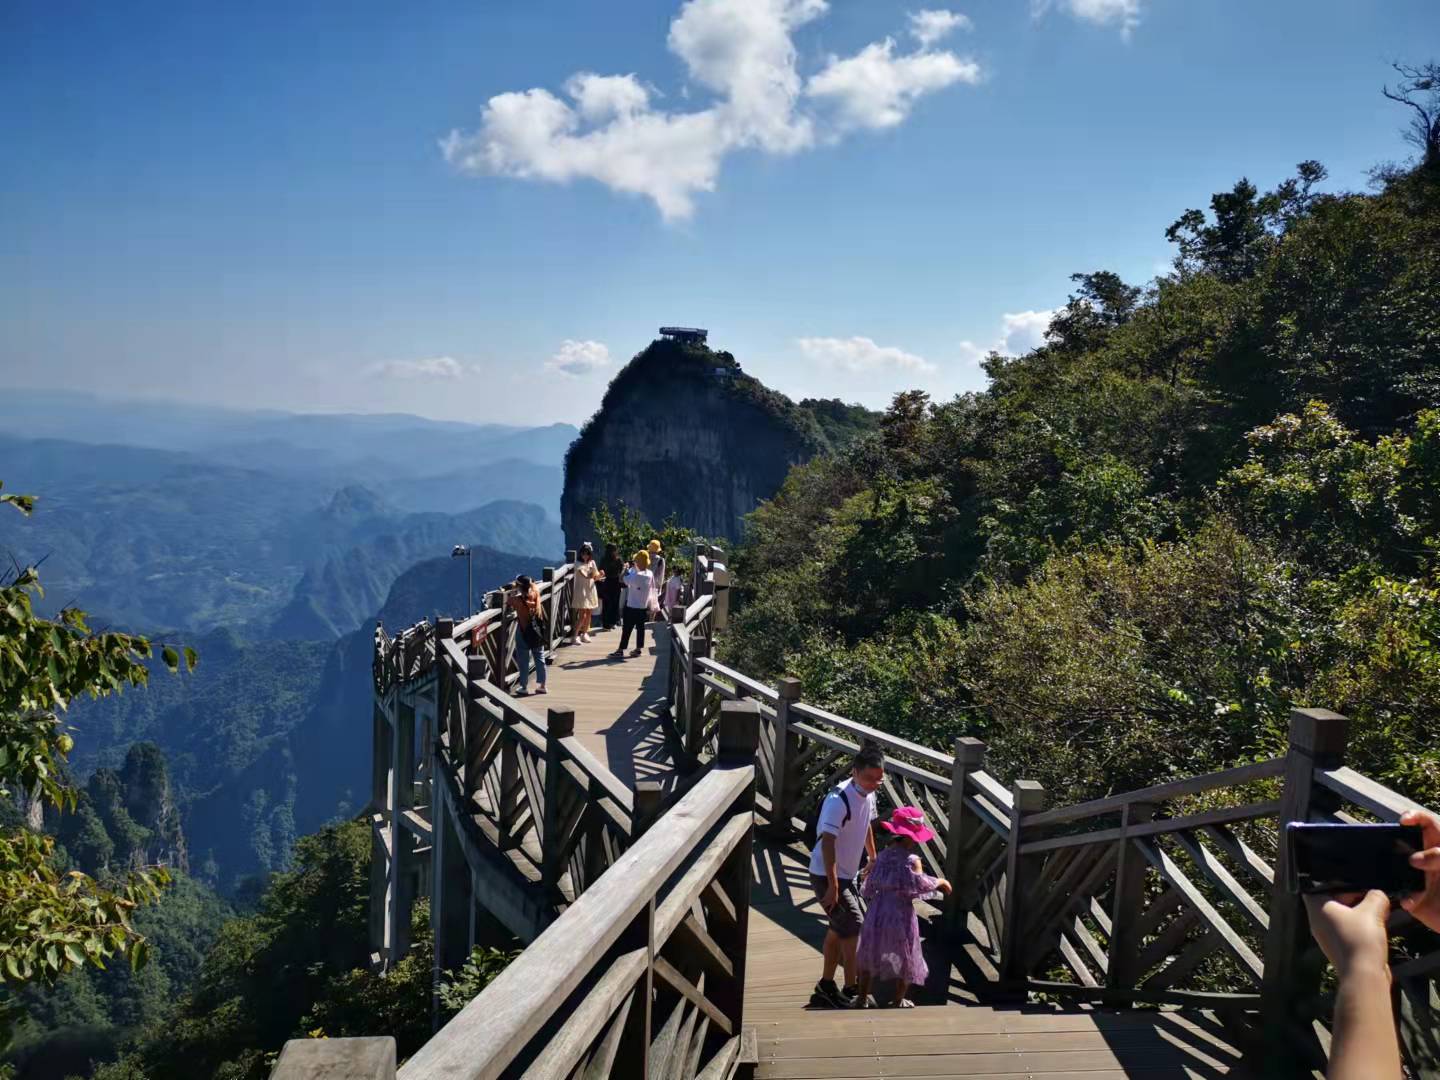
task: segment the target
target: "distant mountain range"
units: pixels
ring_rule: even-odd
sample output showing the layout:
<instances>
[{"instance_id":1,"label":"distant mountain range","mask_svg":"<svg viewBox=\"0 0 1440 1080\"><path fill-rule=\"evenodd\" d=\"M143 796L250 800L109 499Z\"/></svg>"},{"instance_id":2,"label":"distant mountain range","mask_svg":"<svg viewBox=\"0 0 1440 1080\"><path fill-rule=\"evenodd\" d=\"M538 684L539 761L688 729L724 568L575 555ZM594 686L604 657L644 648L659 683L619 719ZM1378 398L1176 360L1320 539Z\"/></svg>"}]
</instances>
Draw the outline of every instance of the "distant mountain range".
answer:
<instances>
[{"instance_id":1,"label":"distant mountain range","mask_svg":"<svg viewBox=\"0 0 1440 1080\"><path fill-rule=\"evenodd\" d=\"M368 610L362 624L334 642L243 640L232 630L224 629L183 639L199 651L200 663L191 675L178 676L156 669L147 687L97 701L75 701L66 718L77 727L73 768L83 777L101 765L119 769L134 741L153 741L164 753L193 863L216 862L221 886L229 891L242 877L284 867L294 839L339 816L357 813L369 800L371 681L374 620L379 617L392 632L436 613L456 615L463 611L464 566L447 556L420 561L397 577L383 602ZM523 573L537 574L546 560L539 556L512 555L479 547L472 549L477 593Z\"/></svg>"},{"instance_id":2,"label":"distant mountain range","mask_svg":"<svg viewBox=\"0 0 1440 1080\"><path fill-rule=\"evenodd\" d=\"M199 632L226 625L246 636L266 634L323 641L344 634L372 615L402 569L460 544L560 558L564 546L557 523L563 453L576 432L566 424L537 428L468 425L403 415L368 416L248 413L168 403L108 402L82 394L21 391L0 400L0 478L7 491L35 494L41 499L33 519L0 514L0 550L23 562L44 559L45 611L76 603L104 622L142 631L178 629Z\"/></svg>"}]
</instances>

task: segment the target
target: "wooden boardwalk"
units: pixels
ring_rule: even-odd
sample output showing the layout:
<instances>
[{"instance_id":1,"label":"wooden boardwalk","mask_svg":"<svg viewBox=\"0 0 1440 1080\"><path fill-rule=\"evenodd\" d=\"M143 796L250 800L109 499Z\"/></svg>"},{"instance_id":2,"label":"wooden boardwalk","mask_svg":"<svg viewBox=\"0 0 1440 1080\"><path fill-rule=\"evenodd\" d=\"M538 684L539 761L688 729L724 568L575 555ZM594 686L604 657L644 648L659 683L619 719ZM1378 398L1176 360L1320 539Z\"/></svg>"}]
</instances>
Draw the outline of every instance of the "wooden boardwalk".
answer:
<instances>
[{"instance_id":1,"label":"wooden boardwalk","mask_svg":"<svg viewBox=\"0 0 1440 1080\"><path fill-rule=\"evenodd\" d=\"M633 788L637 781L666 781L675 775L657 717L665 707L668 654L666 623L656 622L646 628L645 652L639 657L613 658L608 655L619 646L620 629L597 633L589 644L559 645L548 673L547 695L525 699L530 710L543 717L546 706L565 705L575 709L575 735L620 781Z\"/></svg>"},{"instance_id":2,"label":"wooden boardwalk","mask_svg":"<svg viewBox=\"0 0 1440 1080\"><path fill-rule=\"evenodd\" d=\"M760 1059L754 1076L773 1080L966 1077L970 1080L1019 1080L1030 1077L1082 1080L1174 1080L1245 1075L1236 1068L1240 1056L1214 1018L1171 1010L1125 1011L1037 1006L1002 1008L977 1003L939 954L932 959L932 984L913 993L922 1004L912 1010L821 1011L807 1005L820 971L824 921L810 885L805 853L795 846L761 842L754 853L745 1002L746 1024L756 1031ZM594 634L591 644L560 645L550 666L547 696L528 699L531 710L564 704L575 709L575 735L627 786L642 780L668 781L674 774L657 718L665 707L668 637L662 623L648 626L643 656L616 660L609 655L619 644L619 630Z\"/></svg>"},{"instance_id":3,"label":"wooden boardwalk","mask_svg":"<svg viewBox=\"0 0 1440 1080\"><path fill-rule=\"evenodd\" d=\"M1028 1077L1080 1080L1156 1080L1246 1076L1237 1066L1240 1056L1219 1024L1208 1015L1168 1010L1124 1011L1036 1006L1007 1008L965 1003L971 995L956 981L939 955L930 960L937 980L916 995L923 1003L913 1010L817 1010L808 1007L808 998L820 971L824 923L811 889L804 853L795 847L760 843L755 851L746 975L745 1018L757 1033L759 1063L754 1077L761 1080L963 1077L973 1080L1023 1080Z\"/></svg>"}]
</instances>

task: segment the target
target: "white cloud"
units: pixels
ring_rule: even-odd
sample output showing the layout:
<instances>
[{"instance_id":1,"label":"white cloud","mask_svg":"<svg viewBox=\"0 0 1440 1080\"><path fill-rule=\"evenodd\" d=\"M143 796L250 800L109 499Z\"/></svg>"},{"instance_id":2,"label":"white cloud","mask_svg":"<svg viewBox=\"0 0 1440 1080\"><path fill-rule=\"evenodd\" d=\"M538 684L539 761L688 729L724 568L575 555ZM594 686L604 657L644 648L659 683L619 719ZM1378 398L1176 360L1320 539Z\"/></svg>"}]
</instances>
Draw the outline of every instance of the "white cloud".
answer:
<instances>
[{"instance_id":1,"label":"white cloud","mask_svg":"<svg viewBox=\"0 0 1440 1080\"><path fill-rule=\"evenodd\" d=\"M451 380L462 378L466 373L465 367L452 357L444 356L414 360L398 360L381 363L370 369L372 375L382 378L411 380L422 379L432 379Z\"/></svg>"},{"instance_id":2,"label":"white cloud","mask_svg":"<svg viewBox=\"0 0 1440 1080\"><path fill-rule=\"evenodd\" d=\"M546 363L546 368L577 376L588 374L607 366L611 360L610 352L607 346L600 342L588 340L582 341L565 339L559 349Z\"/></svg>"},{"instance_id":3,"label":"white cloud","mask_svg":"<svg viewBox=\"0 0 1440 1080\"><path fill-rule=\"evenodd\" d=\"M1099 26L1118 26L1123 37L1128 39L1140 22L1141 10L1141 0L1033 0L1032 10L1037 19L1053 7L1058 7L1077 19Z\"/></svg>"},{"instance_id":4,"label":"white cloud","mask_svg":"<svg viewBox=\"0 0 1440 1080\"><path fill-rule=\"evenodd\" d=\"M827 67L807 83L798 68L794 32L828 12L827 0L686 0L669 28L668 48L682 60L698 94L714 95L708 107L671 112L654 106L651 91L634 75L576 74L564 84L565 99L543 88L495 95L484 106L478 128L470 132L455 130L439 142L444 158L460 172L564 183L588 177L620 192L651 198L666 221L691 217L696 194L714 190L723 160L734 151L752 149L771 154L793 154L852 129L889 127L903 120L918 97L958 82L978 81L978 64L928 47L964 19L950 12L924 11L912 17L912 31L923 44L917 52L896 56L892 39L870 45L850 58L831 57ZM815 115L801 107L808 96L828 108L826 115ZM685 85L680 96L688 101L692 87Z\"/></svg>"},{"instance_id":5,"label":"white cloud","mask_svg":"<svg viewBox=\"0 0 1440 1080\"><path fill-rule=\"evenodd\" d=\"M807 357L829 367L855 373L888 370L930 372L935 370L935 366L921 357L893 346L881 346L870 338L857 336L848 338L818 337L797 338L797 345Z\"/></svg>"},{"instance_id":6,"label":"white cloud","mask_svg":"<svg viewBox=\"0 0 1440 1080\"><path fill-rule=\"evenodd\" d=\"M604 76L588 72L573 75L566 83L566 91L575 101L582 116L587 120L603 122L645 111L649 108L649 92L632 74L619 76Z\"/></svg>"},{"instance_id":7,"label":"white cloud","mask_svg":"<svg viewBox=\"0 0 1440 1080\"><path fill-rule=\"evenodd\" d=\"M973 24L966 15L943 9L935 10L927 9L909 13L910 31L922 48L929 48L953 32L958 29L971 29Z\"/></svg>"},{"instance_id":8,"label":"white cloud","mask_svg":"<svg viewBox=\"0 0 1440 1080\"><path fill-rule=\"evenodd\" d=\"M828 66L810 80L806 89L807 95L827 104L833 109L837 131L892 128L905 120L915 101L921 96L959 82L978 83L981 69L974 61L962 60L948 51L924 51L896 56L894 39L886 38L883 42L872 43L853 56L845 58L832 57Z\"/></svg>"},{"instance_id":9,"label":"white cloud","mask_svg":"<svg viewBox=\"0 0 1440 1080\"><path fill-rule=\"evenodd\" d=\"M1002 317L1002 323L997 339L991 344L983 346L968 340L960 342L959 349L962 359L972 364L978 364L993 351L1006 356L1017 356L1025 354L1045 343L1045 333L1056 311L1052 310L1031 310L1015 313L1005 313Z\"/></svg>"}]
</instances>

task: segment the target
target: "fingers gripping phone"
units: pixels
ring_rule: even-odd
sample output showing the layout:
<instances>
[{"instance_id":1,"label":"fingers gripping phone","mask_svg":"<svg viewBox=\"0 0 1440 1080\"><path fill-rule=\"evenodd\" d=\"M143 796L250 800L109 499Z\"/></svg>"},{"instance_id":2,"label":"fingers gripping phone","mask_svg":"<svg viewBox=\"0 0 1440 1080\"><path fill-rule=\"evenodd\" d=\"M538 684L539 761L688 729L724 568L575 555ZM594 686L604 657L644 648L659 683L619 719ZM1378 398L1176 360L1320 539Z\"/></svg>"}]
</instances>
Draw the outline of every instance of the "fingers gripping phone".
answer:
<instances>
[{"instance_id":1,"label":"fingers gripping phone","mask_svg":"<svg viewBox=\"0 0 1440 1080\"><path fill-rule=\"evenodd\" d=\"M1343 824L1290 822L1286 829L1290 871L1287 885L1293 893L1349 893L1379 889L1392 897L1401 897L1425 889L1424 873L1409 864L1410 856L1422 849L1421 827L1395 824Z\"/></svg>"}]
</instances>

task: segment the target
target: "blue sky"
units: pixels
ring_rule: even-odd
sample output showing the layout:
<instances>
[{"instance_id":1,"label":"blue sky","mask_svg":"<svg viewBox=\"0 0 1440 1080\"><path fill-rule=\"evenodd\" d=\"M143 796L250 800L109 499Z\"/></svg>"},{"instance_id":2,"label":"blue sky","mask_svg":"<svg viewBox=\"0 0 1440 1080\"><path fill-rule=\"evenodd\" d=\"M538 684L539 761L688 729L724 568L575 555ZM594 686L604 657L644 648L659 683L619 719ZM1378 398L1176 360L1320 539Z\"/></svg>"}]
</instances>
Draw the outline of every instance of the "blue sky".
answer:
<instances>
[{"instance_id":1,"label":"blue sky","mask_svg":"<svg viewBox=\"0 0 1440 1080\"><path fill-rule=\"evenodd\" d=\"M1371 165L1407 156L1398 132L1406 117L1378 94L1392 60L1434 60L1440 21L1436 0L981 0L960 4L875 0L627 0L626 4L445 0L417 4L8 1L0 10L0 368L5 383L299 410L409 411L451 419L581 421L595 406L610 374L665 322L704 326L754 374L792 395L838 396L881 406L893 391L917 385L943 396L984 384L975 358L989 347L1023 348L1069 291L1069 273L1106 267L1140 282L1169 258L1164 227L1244 174L1269 187L1307 157L1330 168L1329 188L1362 188Z\"/></svg>"}]
</instances>

